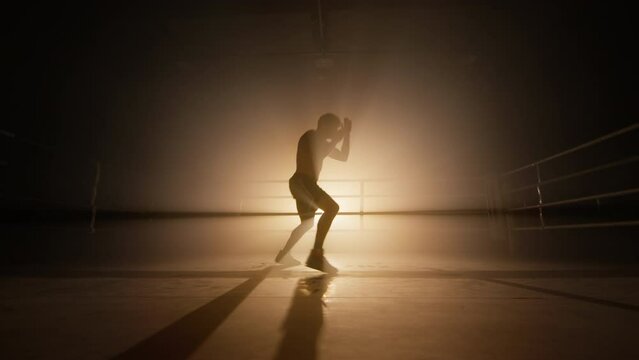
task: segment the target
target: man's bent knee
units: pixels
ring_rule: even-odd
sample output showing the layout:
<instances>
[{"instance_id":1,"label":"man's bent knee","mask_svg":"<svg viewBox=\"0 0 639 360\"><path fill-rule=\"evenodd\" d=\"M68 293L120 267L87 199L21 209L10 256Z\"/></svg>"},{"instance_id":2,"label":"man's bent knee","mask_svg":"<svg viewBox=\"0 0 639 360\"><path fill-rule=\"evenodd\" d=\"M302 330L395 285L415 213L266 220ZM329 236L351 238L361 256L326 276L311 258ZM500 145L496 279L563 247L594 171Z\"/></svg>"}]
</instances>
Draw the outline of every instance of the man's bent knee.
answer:
<instances>
[{"instance_id":1,"label":"man's bent knee","mask_svg":"<svg viewBox=\"0 0 639 360\"><path fill-rule=\"evenodd\" d=\"M324 210L324 212L334 217L335 216L336 216L339 211L339 205L335 202L331 202Z\"/></svg>"}]
</instances>

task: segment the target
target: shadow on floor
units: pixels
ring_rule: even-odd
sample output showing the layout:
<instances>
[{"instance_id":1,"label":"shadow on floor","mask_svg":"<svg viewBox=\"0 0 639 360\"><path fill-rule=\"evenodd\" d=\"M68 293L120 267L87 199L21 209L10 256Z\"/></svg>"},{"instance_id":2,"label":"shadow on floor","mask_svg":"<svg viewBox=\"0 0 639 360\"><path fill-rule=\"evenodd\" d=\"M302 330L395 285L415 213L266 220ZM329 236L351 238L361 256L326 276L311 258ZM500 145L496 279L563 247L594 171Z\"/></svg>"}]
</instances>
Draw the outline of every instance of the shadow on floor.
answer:
<instances>
[{"instance_id":1,"label":"shadow on floor","mask_svg":"<svg viewBox=\"0 0 639 360\"><path fill-rule=\"evenodd\" d=\"M195 351L225 320L248 296L266 277L277 266L270 266L257 272L249 279L220 296L190 313L151 336L135 345L121 354L117 355L114 359L185 359Z\"/></svg>"},{"instance_id":2,"label":"shadow on floor","mask_svg":"<svg viewBox=\"0 0 639 360\"><path fill-rule=\"evenodd\" d=\"M605 306L617 308L636 312L639 311L639 306L610 300L581 295L535 286L527 285L504 280L483 278L478 280L490 282L503 285L525 289L538 292L567 298Z\"/></svg>"},{"instance_id":3,"label":"shadow on floor","mask_svg":"<svg viewBox=\"0 0 639 360\"><path fill-rule=\"evenodd\" d=\"M520 288L528 290L585 302L632 311L639 312L639 306L615 301L587 296L556 290L535 286L518 283L501 279L490 278L485 276L480 276L476 273L464 271L451 271L432 268L430 270L443 275L456 276L488 282L513 287ZM573 275L578 275L579 273L568 272ZM561 276L551 276L551 278L558 278ZM535 276L532 278L544 278L539 276ZM574 276L564 276L569 278ZM581 278L581 276L576 276L576 278Z\"/></svg>"},{"instance_id":4,"label":"shadow on floor","mask_svg":"<svg viewBox=\"0 0 639 360\"><path fill-rule=\"evenodd\" d=\"M283 336L274 359L278 360L289 359L303 359L312 360L317 358L319 336L321 332L323 324L323 308L325 305L323 298L334 276L325 274L320 276L308 277L299 280L286 318L282 326Z\"/></svg>"}]
</instances>

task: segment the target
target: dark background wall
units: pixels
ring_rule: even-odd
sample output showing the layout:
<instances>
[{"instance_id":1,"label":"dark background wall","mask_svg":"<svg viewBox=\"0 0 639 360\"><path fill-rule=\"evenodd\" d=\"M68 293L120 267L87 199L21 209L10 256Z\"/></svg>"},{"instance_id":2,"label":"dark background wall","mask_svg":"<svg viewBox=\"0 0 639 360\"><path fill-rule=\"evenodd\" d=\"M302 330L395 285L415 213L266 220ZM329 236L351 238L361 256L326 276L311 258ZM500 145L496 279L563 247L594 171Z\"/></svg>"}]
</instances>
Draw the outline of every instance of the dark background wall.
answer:
<instances>
[{"instance_id":1,"label":"dark background wall","mask_svg":"<svg viewBox=\"0 0 639 360\"><path fill-rule=\"evenodd\" d=\"M103 161L100 201L102 208L173 210L221 210L233 208L240 180L286 179L293 172L296 138L328 110L354 119L352 160L347 164L327 164L325 177L353 178L394 176L407 179L485 175L509 169L636 122L636 32L632 28L631 13L621 2L505 1L323 1L324 39L320 33L316 1L217 1L187 5L170 2L27 3L11 11L5 36L8 47L6 115L0 128L52 148L39 148L2 138L5 159L3 187L4 207L34 205L26 197L53 192L61 203L86 203L93 177L92 158Z\"/></svg>"}]
</instances>

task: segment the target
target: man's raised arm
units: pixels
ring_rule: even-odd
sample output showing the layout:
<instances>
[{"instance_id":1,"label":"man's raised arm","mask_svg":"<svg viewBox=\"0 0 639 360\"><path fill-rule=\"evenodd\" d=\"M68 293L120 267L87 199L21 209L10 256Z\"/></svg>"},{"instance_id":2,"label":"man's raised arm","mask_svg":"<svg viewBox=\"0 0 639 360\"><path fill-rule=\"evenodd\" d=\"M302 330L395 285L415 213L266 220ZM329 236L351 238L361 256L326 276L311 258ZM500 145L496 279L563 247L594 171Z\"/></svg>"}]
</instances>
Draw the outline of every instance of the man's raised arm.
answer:
<instances>
[{"instance_id":1,"label":"man's raised arm","mask_svg":"<svg viewBox=\"0 0 639 360\"><path fill-rule=\"evenodd\" d=\"M347 161L350 151L350 134L352 126L352 121L346 117L344 120L344 125L341 131L342 132L343 142L340 151L334 148L328 156L332 158L341 161Z\"/></svg>"}]
</instances>

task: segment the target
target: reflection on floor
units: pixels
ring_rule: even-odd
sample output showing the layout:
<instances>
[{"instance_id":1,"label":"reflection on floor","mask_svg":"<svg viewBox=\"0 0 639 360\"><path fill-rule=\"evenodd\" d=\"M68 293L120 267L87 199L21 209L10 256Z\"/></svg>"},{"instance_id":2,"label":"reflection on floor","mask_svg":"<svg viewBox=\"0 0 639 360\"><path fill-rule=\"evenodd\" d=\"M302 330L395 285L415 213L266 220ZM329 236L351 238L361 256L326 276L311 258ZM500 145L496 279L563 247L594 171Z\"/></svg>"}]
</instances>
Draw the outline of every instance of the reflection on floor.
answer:
<instances>
[{"instance_id":1,"label":"reflection on floor","mask_svg":"<svg viewBox=\"0 0 639 360\"><path fill-rule=\"evenodd\" d=\"M639 266L521 261L477 251L477 243L490 244L491 231L478 219L366 219L363 229L355 222L328 236L327 254L342 269L337 276L328 276L302 266L290 267L272 264L272 258L285 239L287 226L295 220L279 217L272 221L233 219L228 224L194 221L104 226L93 241L111 241L92 245L93 255L71 265L23 266L5 270L0 280L0 358L95 359L112 358L185 359L542 359L549 358L602 359L639 359L635 330L639 324ZM313 238L308 234L294 254L303 258ZM123 255L115 260L118 247Z\"/></svg>"}]
</instances>

